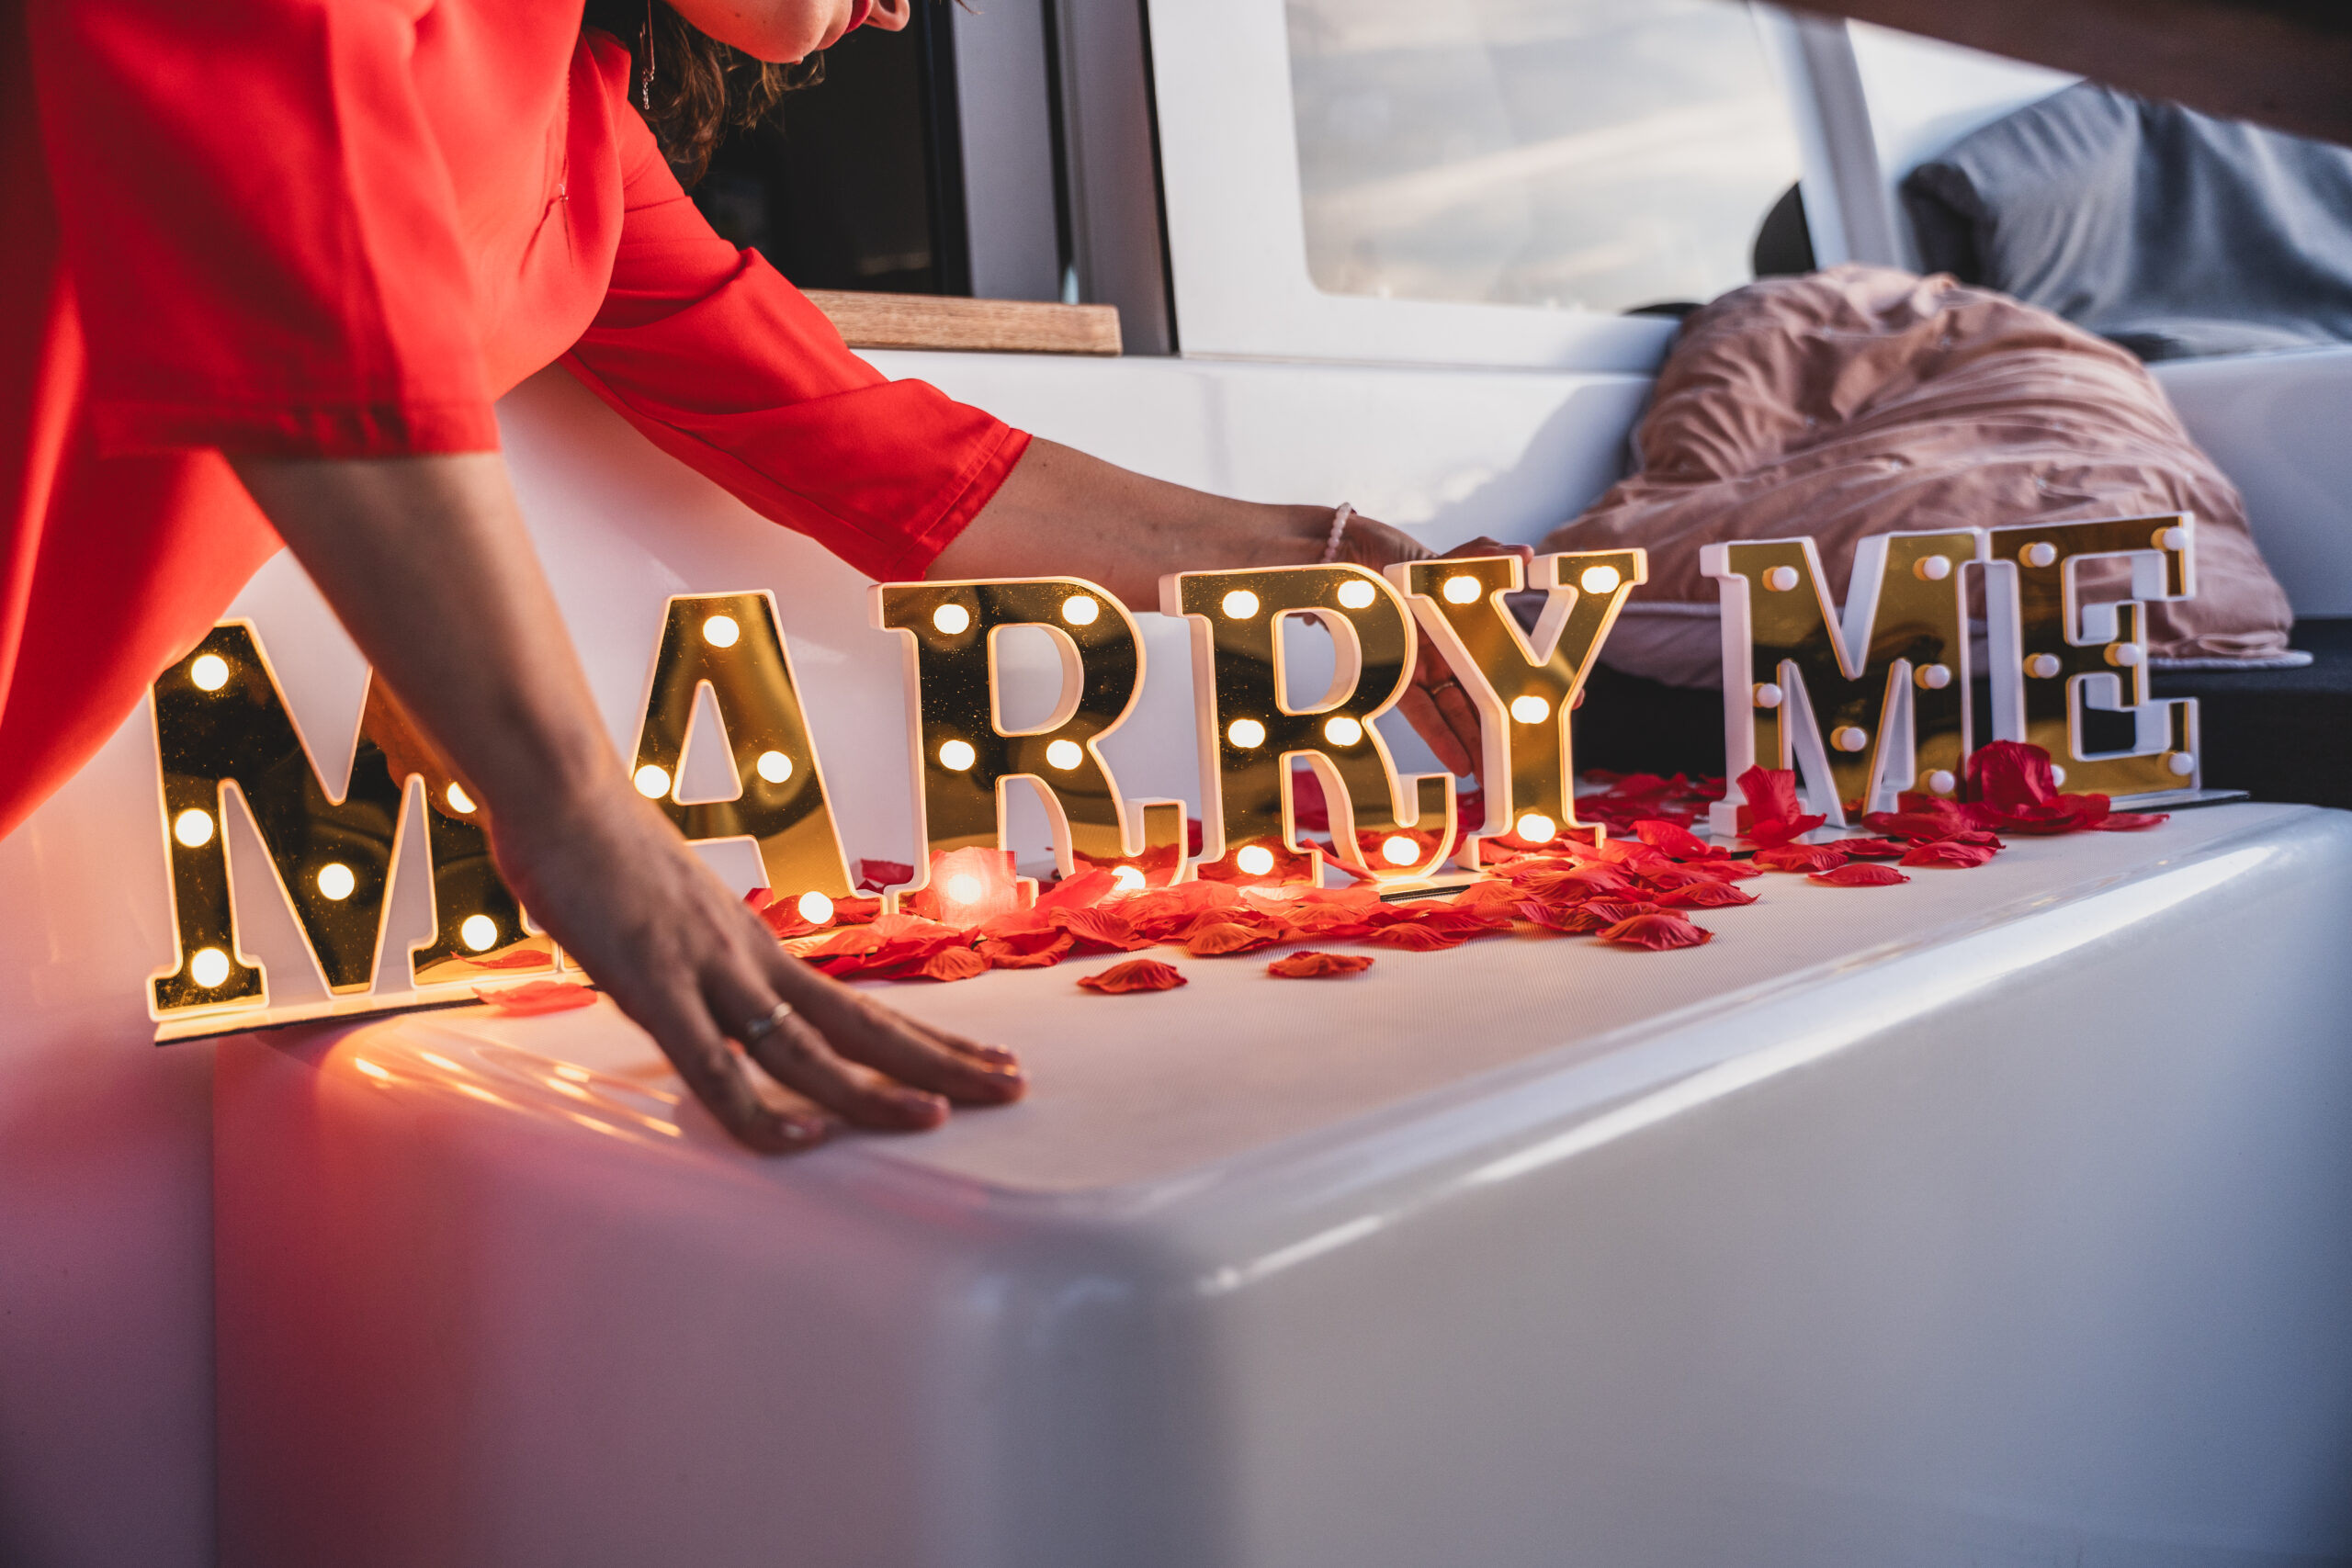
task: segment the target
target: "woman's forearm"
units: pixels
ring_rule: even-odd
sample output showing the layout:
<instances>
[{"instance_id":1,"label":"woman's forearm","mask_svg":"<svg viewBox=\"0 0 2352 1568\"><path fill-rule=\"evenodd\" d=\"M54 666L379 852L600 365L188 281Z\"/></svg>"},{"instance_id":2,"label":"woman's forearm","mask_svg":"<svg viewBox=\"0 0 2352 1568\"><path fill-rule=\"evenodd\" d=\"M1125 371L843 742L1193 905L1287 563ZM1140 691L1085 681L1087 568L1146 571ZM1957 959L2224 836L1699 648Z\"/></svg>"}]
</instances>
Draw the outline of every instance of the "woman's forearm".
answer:
<instances>
[{"instance_id":1,"label":"woman's forearm","mask_svg":"<svg viewBox=\"0 0 2352 1568\"><path fill-rule=\"evenodd\" d=\"M1179 570L1296 564L1318 559L1328 540L1333 513L1329 506L1278 506L1239 502L1142 476L1046 440L1036 439L987 507L939 556L927 575L935 580L1057 575L1086 578L1105 587L1134 609L1156 609L1159 575Z\"/></svg>"}]
</instances>

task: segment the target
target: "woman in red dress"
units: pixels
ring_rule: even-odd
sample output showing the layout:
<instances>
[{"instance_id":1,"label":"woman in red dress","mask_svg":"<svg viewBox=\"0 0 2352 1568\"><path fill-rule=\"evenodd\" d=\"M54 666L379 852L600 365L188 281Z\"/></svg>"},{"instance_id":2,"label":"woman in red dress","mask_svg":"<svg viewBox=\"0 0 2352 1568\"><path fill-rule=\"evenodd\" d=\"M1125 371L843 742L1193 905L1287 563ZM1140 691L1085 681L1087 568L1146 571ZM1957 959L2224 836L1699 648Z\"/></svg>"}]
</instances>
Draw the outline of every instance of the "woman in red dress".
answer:
<instances>
[{"instance_id":1,"label":"woman in red dress","mask_svg":"<svg viewBox=\"0 0 2352 1568\"><path fill-rule=\"evenodd\" d=\"M902 1018L786 956L625 780L519 517L498 448L493 400L558 360L664 449L878 579L1080 574L1147 605L1164 570L1317 559L1332 524L1329 508L1250 506L1147 479L1023 434L916 381L890 382L848 352L825 319L760 258L719 241L686 197L635 104L630 52L558 0L0 0L11 46L0 55L0 836L85 761L283 540L485 810L501 870L533 913L660 1045L732 1133L763 1150L808 1146L838 1118L878 1128L936 1125L950 1102L1003 1102L1023 1089L1014 1056ZM661 40L727 44L764 62L801 61L864 22L904 26L907 1L677 0L662 7L650 94L669 124L693 119L687 59L662 83ZM1351 558L1372 564L1423 552L1368 521L1350 525ZM1419 693L1414 703L1450 763L1469 757ZM730 1038L793 1096L763 1098Z\"/></svg>"}]
</instances>

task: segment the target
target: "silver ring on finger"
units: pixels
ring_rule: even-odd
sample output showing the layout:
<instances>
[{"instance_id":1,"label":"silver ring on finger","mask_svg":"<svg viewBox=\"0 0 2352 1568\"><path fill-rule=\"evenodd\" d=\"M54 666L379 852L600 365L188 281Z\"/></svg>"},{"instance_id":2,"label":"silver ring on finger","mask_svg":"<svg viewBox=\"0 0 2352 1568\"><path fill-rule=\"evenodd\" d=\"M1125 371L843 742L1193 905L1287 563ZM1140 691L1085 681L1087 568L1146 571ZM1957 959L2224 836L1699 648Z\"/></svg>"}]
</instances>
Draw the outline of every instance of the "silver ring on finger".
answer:
<instances>
[{"instance_id":1,"label":"silver ring on finger","mask_svg":"<svg viewBox=\"0 0 2352 1568\"><path fill-rule=\"evenodd\" d=\"M766 1013L746 1024L739 1032L738 1039L747 1046L754 1046L776 1032L786 1021L794 1015L796 1010L790 1003L779 1001Z\"/></svg>"}]
</instances>

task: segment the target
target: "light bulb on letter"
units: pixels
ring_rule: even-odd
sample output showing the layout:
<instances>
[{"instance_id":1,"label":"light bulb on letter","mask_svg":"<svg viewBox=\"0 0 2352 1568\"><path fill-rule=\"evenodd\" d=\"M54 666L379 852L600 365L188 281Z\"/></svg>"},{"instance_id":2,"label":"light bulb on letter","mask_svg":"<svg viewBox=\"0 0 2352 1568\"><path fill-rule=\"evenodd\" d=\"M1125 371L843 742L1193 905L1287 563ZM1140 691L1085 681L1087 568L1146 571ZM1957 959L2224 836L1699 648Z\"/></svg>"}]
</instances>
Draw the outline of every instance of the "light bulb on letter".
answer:
<instances>
[{"instance_id":1,"label":"light bulb on letter","mask_svg":"<svg viewBox=\"0 0 2352 1568\"><path fill-rule=\"evenodd\" d=\"M650 799L659 799L667 795L671 788L671 777L667 771L658 765L649 763L638 770L634 776L635 786L640 794Z\"/></svg>"},{"instance_id":2,"label":"light bulb on letter","mask_svg":"<svg viewBox=\"0 0 2352 1568\"><path fill-rule=\"evenodd\" d=\"M199 987L209 989L220 986L229 976L231 966L227 954L219 948L205 948L192 954L189 966L190 978Z\"/></svg>"},{"instance_id":3,"label":"light bulb on letter","mask_svg":"<svg viewBox=\"0 0 2352 1568\"><path fill-rule=\"evenodd\" d=\"M952 771L961 772L970 769L977 761L977 751L969 742L959 739L947 740L939 747L937 755L941 765Z\"/></svg>"},{"instance_id":4,"label":"light bulb on letter","mask_svg":"<svg viewBox=\"0 0 2352 1568\"><path fill-rule=\"evenodd\" d=\"M478 914L468 917L461 924L458 932L461 942L470 951L482 952L495 944L499 933L496 922L486 915Z\"/></svg>"},{"instance_id":5,"label":"light bulb on letter","mask_svg":"<svg viewBox=\"0 0 2352 1568\"><path fill-rule=\"evenodd\" d=\"M1550 716L1552 710L1548 701L1540 695L1530 694L1514 698L1510 708L1512 718L1519 723L1531 725L1541 723Z\"/></svg>"},{"instance_id":6,"label":"light bulb on letter","mask_svg":"<svg viewBox=\"0 0 2352 1568\"><path fill-rule=\"evenodd\" d=\"M1261 844L1252 844L1239 849L1235 858L1237 868L1244 874L1250 875L1263 875L1272 871L1275 863L1272 850Z\"/></svg>"},{"instance_id":7,"label":"light bulb on letter","mask_svg":"<svg viewBox=\"0 0 2352 1568\"><path fill-rule=\"evenodd\" d=\"M771 750L761 753L755 761L755 771L763 781L772 784L779 784L788 781L793 772L793 762L789 756L779 751Z\"/></svg>"},{"instance_id":8,"label":"light bulb on letter","mask_svg":"<svg viewBox=\"0 0 2352 1568\"><path fill-rule=\"evenodd\" d=\"M967 630L972 622L969 611L961 604L950 603L940 605L933 613L933 623L936 630L945 635L958 635Z\"/></svg>"},{"instance_id":9,"label":"light bulb on letter","mask_svg":"<svg viewBox=\"0 0 2352 1568\"><path fill-rule=\"evenodd\" d=\"M710 616L703 624L702 636L711 646L723 649L734 646L741 637L740 624L732 617L722 614Z\"/></svg>"},{"instance_id":10,"label":"light bulb on letter","mask_svg":"<svg viewBox=\"0 0 2352 1568\"><path fill-rule=\"evenodd\" d=\"M1580 589L1587 593L1602 594L1613 592L1622 583L1622 575L1614 566L1600 564L1586 568L1578 579Z\"/></svg>"},{"instance_id":11,"label":"light bulb on letter","mask_svg":"<svg viewBox=\"0 0 2352 1568\"><path fill-rule=\"evenodd\" d=\"M1147 884L1147 879L1140 870L1133 866L1123 865L1114 868L1114 888L1120 891L1134 891L1142 889Z\"/></svg>"},{"instance_id":12,"label":"light bulb on letter","mask_svg":"<svg viewBox=\"0 0 2352 1568\"><path fill-rule=\"evenodd\" d=\"M1086 626L1093 624L1099 617L1101 607L1099 602L1092 595L1079 593L1067 598L1061 605L1061 615L1067 623L1075 626Z\"/></svg>"},{"instance_id":13,"label":"light bulb on letter","mask_svg":"<svg viewBox=\"0 0 2352 1568\"><path fill-rule=\"evenodd\" d=\"M1345 608L1361 610L1370 607L1377 596L1377 591L1371 582L1361 579L1351 578L1340 585L1336 592L1337 602Z\"/></svg>"},{"instance_id":14,"label":"light bulb on letter","mask_svg":"<svg viewBox=\"0 0 2352 1568\"><path fill-rule=\"evenodd\" d=\"M1329 719L1324 727L1325 739L1332 745L1344 748L1358 745L1363 739L1363 726L1351 716L1341 715Z\"/></svg>"},{"instance_id":15,"label":"light bulb on letter","mask_svg":"<svg viewBox=\"0 0 2352 1568\"><path fill-rule=\"evenodd\" d=\"M1245 589L1238 589L1227 592L1222 599L1221 607L1227 618L1247 619L1256 616L1260 608L1260 600L1254 592Z\"/></svg>"},{"instance_id":16,"label":"light bulb on letter","mask_svg":"<svg viewBox=\"0 0 2352 1568\"><path fill-rule=\"evenodd\" d=\"M809 924L820 926L827 924L833 918L834 910L832 900L822 892L809 891L801 896L796 906L799 917Z\"/></svg>"},{"instance_id":17,"label":"light bulb on letter","mask_svg":"<svg viewBox=\"0 0 2352 1568\"><path fill-rule=\"evenodd\" d=\"M200 810L190 809L181 813L174 819L173 829L175 838L184 846L191 848L200 847L209 842L215 831L214 820L210 814Z\"/></svg>"},{"instance_id":18,"label":"light bulb on letter","mask_svg":"<svg viewBox=\"0 0 2352 1568\"><path fill-rule=\"evenodd\" d=\"M971 903L980 899L986 889L978 877L967 873L951 876L945 884L944 892L950 899L959 903Z\"/></svg>"},{"instance_id":19,"label":"light bulb on letter","mask_svg":"<svg viewBox=\"0 0 2352 1568\"><path fill-rule=\"evenodd\" d=\"M1075 742L1066 739L1057 739L1046 747L1046 759L1050 766L1062 771L1068 771L1078 767L1084 759L1083 749Z\"/></svg>"},{"instance_id":20,"label":"light bulb on letter","mask_svg":"<svg viewBox=\"0 0 2352 1568\"><path fill-rule=\"evenodd\" d=\"M1227 729L1227 738L1231 744L1239 749L1253 749L1264 744L1267 731L1261 722L1253 719L1242 718L1232 721Z\"/></svg>"},{"instance_id":21,"label":"light bulb on letter","mask_svg":"<svg viewBox=\"0 0 2352 1568\"><path fill-rule=\"evenodd\" d=\"M1445 600L1454 604L1468 604L1476 602L1481 595L1481 585L1476 578L1466 574L1460 574L1449 578L1442 583L1441 591Z\"/></svg>"},{"instance_id":22,"label":"light bulb on letter","mask_svg":"<svg viewBox=\"0 0 2352 1568\"><path fill-rule=\"evenodd\" d=\"M1420 847L1416 841L1402 835L1393 835L1384 840L1382 847L1383 858L1391 864L1400 866L1411 865L1420 858Z\"/></svg>"},{"instance_id":23,"label":"light bulb on letter","mask_svg":"<svg viewBox=\"0 0 2352 1568\"><path fill-rule=\"evenodd\" d=\"M219 656L208 653L199 656L189 664L189 675L193 683L202 690L211 692L220 690L226 683L231 673L227 662Z\"/></svg>"},{"instance_id":24,"label":"light bulb on letter","mask_svg":"<svg viewBox=\"0 0 2352 1568\"><path fill-rule=\"evenodd\" d=\"M470 815L476 808L476 804L460 784L453 781L447 788L444 797L451 810L458 815Z\"/></svg>"},{"instance_id":25,"label":"light bulb on letter","mask_svg":"<svg viewBox=\"0 0 2352 1568\"><path fill-rule=\"evenodd\" d=\"M1517 837L1525 841L1536 843L1548 843L1558 832L1556 823L1546 815L1537 812L1530 812L1519 817L1514 830Z\"/></svg>"},{"instance_id":26,"label":"light bulb on letter","mask_svg":"<svg viewBox=\"0 0 2352 1568\"><path fill-rule=\"evenodd\" d=\"M331 900L339 902L349 897L356 889L356 875L348 866L340 863L330 863L321 868L316 876L316 884L322 896Z\"/></svg>"}]
</instances>

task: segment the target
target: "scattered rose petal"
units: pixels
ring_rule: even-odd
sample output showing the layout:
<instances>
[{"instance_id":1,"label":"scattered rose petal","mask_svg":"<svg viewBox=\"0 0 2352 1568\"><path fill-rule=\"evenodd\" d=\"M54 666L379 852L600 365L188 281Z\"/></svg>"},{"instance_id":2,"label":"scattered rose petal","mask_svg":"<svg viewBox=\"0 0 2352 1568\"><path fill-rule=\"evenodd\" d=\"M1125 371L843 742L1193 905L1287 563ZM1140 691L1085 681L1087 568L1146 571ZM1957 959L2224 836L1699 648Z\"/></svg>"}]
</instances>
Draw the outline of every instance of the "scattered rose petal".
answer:
<instances>
[{"instance_id":1,"label":"scattered rose petal","mask_svg":"<svg viewBox=\"0 0 2352 1568\"><path fill-rule=\"evenodd\" d=\"M1315 951L1301 951L1271 962L1267 966L1269 974L1279 977L1296 978L1340 977L1362 973L1374 964L1374 959L1368 955L1333 953Z\"/></svg>"},{"instance_id":2,"label":"scattered rose petal","mask_svg":"<svg viewBox=\"0 0 2352 1568\"><path fill-rule=\"evenodd\" d=\"M1080 872L1039 894L1033 908L1039 912L1064 908L1081 908L1095 905L1115 886L1115 873L1110 869L1099 867Z\"/></svg>"},{"instance_id":3,"label":"scattered rose petal","mask_svg":"<svg viewBox=\"0 0 2352 1568\"><path fill-rule=\"evenodd\" d=\"M1846 856L1835 847L1788 844L1758 850L1753 859L1754 863L1770 871L1812 874L1830 870L1845 863Z\"/></svg>"},{"instance_id":4,"label":"scattered rose petal","mask_svg":"<svg viewBox=\"0 0 2352 1568\"><path fill-rule=\"evenodd\" d=\"M1992 849L1949 840L1925 841L1913 847L1900 861L1901 865L1913 867L1973 868L1985 864L1996 853Z\"/></svg>"},{"instance_id":5,"label":"scattered rose petal","mask_svg":"<svg viewBox=\"0 0 2352 1568\"><path fill-rule=\"evenodd\" d=\"M1139 959L1117 964L1097 974L1081 976L1077 983L1081 987L1105 994L1167 990L1190 983L1174 965L1154 960Z\"/></svg>"},{"instance_id":6,"label":"scattered rose petal","mask_svg":"<svg viewBox=\"0 0 2352 1568\"><path fill-rule=\"evenodd\" d=\"M1659 908L1668 909L1733 907L1757 903L1757 896L1728 883L1706 880L1660 893L1655 901Z\"/></svg>"},{"instance_id":7,"label":"scattered rose petal","mask_svg":"<svg viewBox=\"0 0 2352 1568\"><path fill-rule=\"evenodd\" d=\"M1611 926L1599 933L1603 942L1650 951L1664 951L1703 944L1712 940L1713 932L1694 924L1677 913L1660 911L1634 916Z\"/></svg>"},{"instance_id":8,"label":"scattered rose petal","mask_svg":"<svg viewBox=\"0 0 2352 1568\"><path fill-rule=\"evenodd\" d=\"M1250 952L1272 945L1283 938L1259 926L1235 921L1218 920L1194 929L1185 939L1185 950L1194 957L1207 957Z\"/></svg>"},{"instance_id":9,"label":"scattered rose petal","mask_svg":"<svg viewBox=\"0 0 2352 1568\"><path fill-rule=\"evenodd\" d=\"M1130 920L1122 912L1099 907L1080 909L1057 908L1048 914L1053 925L1071 936L1079 952L1134 951L1153 945L1153 939L1138 935Z\"/></svg>"},{"instance_id":10,"label":"scattered rose petal","mask_svg":"<svg viewBox=\"0 0 2352 1568\"><path fill-rule=\"evenodd\" d=\"M1786 844L1826 823L1826 816L1802 815L1793 770L1756 767L1746 770L1737 781L1746 803L1740 813L1745 836L1759 846L1770 848Z\"/></svg>"},{"instance_id":11,"label":"scattered rose petal","mask_svg":"<svg viewBox=\"0 0 2352 1568\"><path fill-rule=\"evenodd\" d=\"M1417 923L1392 924L1372 931L1362 940L1412 952L1432 952L1460 946L1466 940L1464 936L1451 933Z\"/></svg>"},{"instance_id":12,"label":"scattered rose petal","mask_svg":"<svg viewBox=\"0 0 2352 1568\"><path fill-rule=\"evenodd\" d=\"M982 939L975 950L987 964L1004 969L1046 968L1058 963L1074 949L1075 941L1068 931L1049 928L1046 931Z\"/></svg>"},{"instance_id":13,"label":"scattered rose petal","mask_svg":"<svg viewBox=\"0 0 2352 1568\"><path fill-rule=\"evenodd\" d=\"M1900 859L1911 847L1908 843L1887 838L1850 838L1837 840L1830 846L1853 860L1878 861Z\"/></svg>"},{"instance_id":14,"label":"scattered rose petal","mask_svg":"<svg viewBox=\"0 0 2352 1568\"><path fill-rule=\"evenodd\" d=\"M976 977L989 970L991 962L971 948L953 946L944 948L924 960L918 971L923 976L942 982L954 982Z\"/></svg>"},{"instance_id":15,"label":"scattered rose petal","mask_svg":"<svg viewBox=\"0 0 2352 1568\"><path fill-rule=\"evenodd\" d=\"M2139 831L2157 826L2168 820L2168 813L2140 814L2136 813L2110 813L2093 825L2096 830L2108 831Z\"/></svg>"},{"instance_id":16,"label":"scattered rose petal","mask_svg":"<svg viewBox=\"0 0 2352 1568\"><path fill-rule=\"evenodd\" d=\"M1645 819L1634 823L1634 829L1642 843L1679 861L1713 859L1721 856L1724 852L1711 842L1699 839L1681 825L1667 820Z\"/></svg>"},{"instance_id":17,"label":"scattered rose petal","mask_svg":"<svg viewBox=\"0 0 2352 1568\"><path fill-rule=\"evenodd\" d=\"M531 1016L557 1012L592 1005L596 994L592 987L581 983L539 980L504 987L475 987L475 996L496 1011L512 1016Z\"/></svg>"},{"instance_id":18,"label":"scattered rose petal","mask_svg":"<svg viewBox=\"0 0 2352 1568\"><path fill-rule=\"evenodd\" d=\"M913 867L910 863L871 859L863 859L857 862L858 885L861 889L876 892L906 885L913 880Z\"/></svg>"},{"instance_id":19,"label":"scattered rose petal","mask_svg":"<svg viewBox=\"0 0 2352 1568\"><path fill-rule=\"evenodd\" d=\"M1809 880L1821 885L1844 887L1883 886L1907 883L1911 878L1891 866L1880 863L1852 863L1809 875Z\"/></svg>"},{"instance_id":20,"label":"scattered rose petal","mask_svg":"<svg viewBox=\"0 0 2352 1568\"><path fill-rule=\"evenodd\" d=\"M1529 899L1519 907L1520 917L1534 924L1565 935L1583 935L1595 933L1616 922L1594 915L1589 903L1560 905Z\"/></svg>"}]
</instances>

